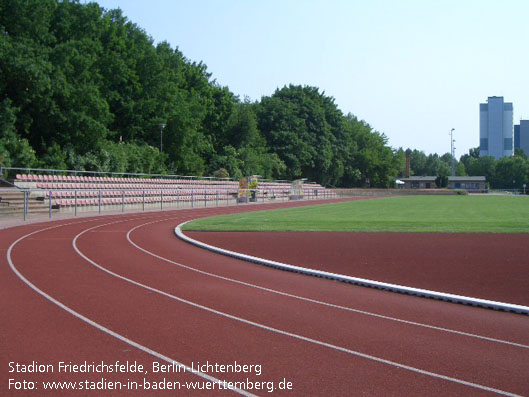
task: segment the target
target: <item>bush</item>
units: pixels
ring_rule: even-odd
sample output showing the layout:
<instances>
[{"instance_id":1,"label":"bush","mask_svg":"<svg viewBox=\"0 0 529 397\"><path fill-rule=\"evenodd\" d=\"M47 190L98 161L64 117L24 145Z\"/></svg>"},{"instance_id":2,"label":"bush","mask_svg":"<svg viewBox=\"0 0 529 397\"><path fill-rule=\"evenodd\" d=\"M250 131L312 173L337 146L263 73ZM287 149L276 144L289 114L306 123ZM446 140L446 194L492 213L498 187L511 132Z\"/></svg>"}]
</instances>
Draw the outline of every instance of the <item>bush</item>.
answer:
<instances>
[{"instance_id":1,"label":"bush","mask_svg":"<svg viewBox=\"0 0 529 397\"><path fill-rule=\"evenodd\" d=\"M228 172L225 168L219 168L219 169L213 172L213 176L217 178L229 178L230 176Z\"/></svg>"}]
</instances>

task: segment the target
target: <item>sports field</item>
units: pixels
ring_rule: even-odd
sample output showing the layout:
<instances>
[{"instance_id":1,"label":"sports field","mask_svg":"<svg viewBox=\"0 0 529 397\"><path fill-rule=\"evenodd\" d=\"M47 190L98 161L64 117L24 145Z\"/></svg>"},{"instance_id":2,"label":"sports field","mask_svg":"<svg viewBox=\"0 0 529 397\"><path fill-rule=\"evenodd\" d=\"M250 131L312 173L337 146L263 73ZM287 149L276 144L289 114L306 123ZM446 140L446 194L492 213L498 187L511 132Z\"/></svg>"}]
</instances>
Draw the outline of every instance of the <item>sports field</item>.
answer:
<instances>
[{"instance_id":1,"label":"sports field","mask_svg":"<svg viewBox=\"0 0 529 397\"><path fill-rule=\"evenodd\" d=\"M457 233L529 233L529 197L516 196L408 196L344 202L340 203L285 209L262 211L212 217L196 220L186 225L184 230L267 231L325 231L404 232Z\"/></svg>"}]
</instances>

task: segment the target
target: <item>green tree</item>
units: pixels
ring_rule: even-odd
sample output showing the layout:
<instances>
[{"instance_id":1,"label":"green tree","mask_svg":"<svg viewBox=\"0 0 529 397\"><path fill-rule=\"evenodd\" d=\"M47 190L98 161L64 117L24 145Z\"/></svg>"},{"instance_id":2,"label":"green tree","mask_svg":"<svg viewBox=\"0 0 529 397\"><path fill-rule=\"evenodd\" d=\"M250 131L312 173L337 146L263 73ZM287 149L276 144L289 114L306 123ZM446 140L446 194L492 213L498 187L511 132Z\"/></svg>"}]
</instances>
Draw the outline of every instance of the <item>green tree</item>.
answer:
<instances>
[{"instance_id":1,"label":"green tree","mask_svg":"<svg viewBox=\"0 0 529 397\"><path fill-rule=\"evenodd\" d=\"M514 189L520 189L523 185L528 183L529 168L529 164L526 160L519 156L513 157L503 157L497 161L495 178L493 180L493 187L497 188Z\"/></svg>"},{"instance_id":2,"label":"green tree","mask_svg":"<svg viewBox=\"0 0 529 397\"><path fill-rule=\"evenodd\" d=\"M0 164L5 167L14 167L27 168L35 166L37 162L34 150L30 146L28 141L17 134L15 129L16 117L16 109L11 108L11 100L5 99L0 105Z\"/></svg>"},{"instance_id":3,"label":"green tree","mask_svg":"<svg viewBox=\"0 0 529 397\"><path fill-rule=\"evenodd\" d=\"M410 154L410 167L413 175L422 176L430 175L427 165L427 157L423 151L413 150Z\"/></svg>"},{"instance_id":4,"label":"green tree","mask_svg":"<svg viewBox=\"0 0 529 397\"><path fill-rule=\"evenodd\" d=\"M466 164L466 171L469 176L485 176L487 181L492 184L494 183L496 174L496 159L491 156L483 156L478 158L472 157L469 158Z\"/></svg>"}]
</instances>

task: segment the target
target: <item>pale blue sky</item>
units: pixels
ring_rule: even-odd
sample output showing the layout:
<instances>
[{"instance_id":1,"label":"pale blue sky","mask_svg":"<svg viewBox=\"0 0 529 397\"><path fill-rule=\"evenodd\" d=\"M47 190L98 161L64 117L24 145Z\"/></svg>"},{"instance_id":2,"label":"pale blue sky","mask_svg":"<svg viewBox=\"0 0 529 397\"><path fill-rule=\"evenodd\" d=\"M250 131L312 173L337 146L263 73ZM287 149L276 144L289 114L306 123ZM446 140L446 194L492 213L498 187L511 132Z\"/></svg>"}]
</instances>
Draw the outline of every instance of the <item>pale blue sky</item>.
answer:
<instances>
[{"instance_id":1,"label":"pale blue sky","mask_svg":"<svg viewBox=\"0 0 529 397\"><path fill-rule=\"evenodd\" d=\"M479 102L485 102L488 96L502 96L514 105L514 122L529 118L529 0L394 0L347 1L342 0L101 0L96 2L106 9L121 8L127 17L146 31L156 42L167 41L174 47L178 47L188 59L205 63L215 79L237 95L257 100L290 83L316 86L335 99L338 106L345 114L350 112L387 136L392 147L406 147L442 154L450 151L449 129L455 128L456 158L479 145Z\"/></svg>"}]
</instances>

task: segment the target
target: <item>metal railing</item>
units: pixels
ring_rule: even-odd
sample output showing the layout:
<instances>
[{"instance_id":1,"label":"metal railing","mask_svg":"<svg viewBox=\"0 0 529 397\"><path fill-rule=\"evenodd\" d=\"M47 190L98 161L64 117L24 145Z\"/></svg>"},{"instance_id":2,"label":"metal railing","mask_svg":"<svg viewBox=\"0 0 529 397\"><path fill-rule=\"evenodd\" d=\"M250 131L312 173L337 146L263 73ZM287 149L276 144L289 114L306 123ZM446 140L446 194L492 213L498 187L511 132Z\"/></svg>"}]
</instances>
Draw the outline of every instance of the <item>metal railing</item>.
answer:
<instances>
[{"instance_id":1,"label":"metal railing","mask_svg":"<svg viewBox=\"0 0 529 397\"><path fill-rule=\"evenodd\" d=\"M12 171L25 174L42 174L42 173L54 175L60 174L62 175L66 174L73 175L102 176L138 177L166 178L173 179L205 180L232 181L236 181L235 179L229 178L206 177L166 174L131 173L123 172L105 172L97 171L75 170L53 169L30 168L8 167L0 167L0 176L3 170Z\"/></svg>"},{"instance_id":2,"label":"metal railing","mask_svg":"<svg viewBox=\"0 0 529 397\"><path fill-rule=\"evenodd\" d=\"M100 214L105 211L123 212L132 211L165 210L204 207L216 207L242 204L237 192L221 189L92 189L20 189L16 191L12 190L0 189L0 197L5 197L0 202L8 205L0 207L0 222L3 217L1 208L8 208L8 216L19 216L26 220L34 213L38 216L48 216L51 220L54 214L69 214L77 217L80 212L87 214ZM284 201L291 200L290 192L286 191L264 190L257 190L256 195L243 202L248 204ZM304 194L296 199L307 200L338 198L337 192L331 190L305 189Z\"/></svg>"}]
</instances>

